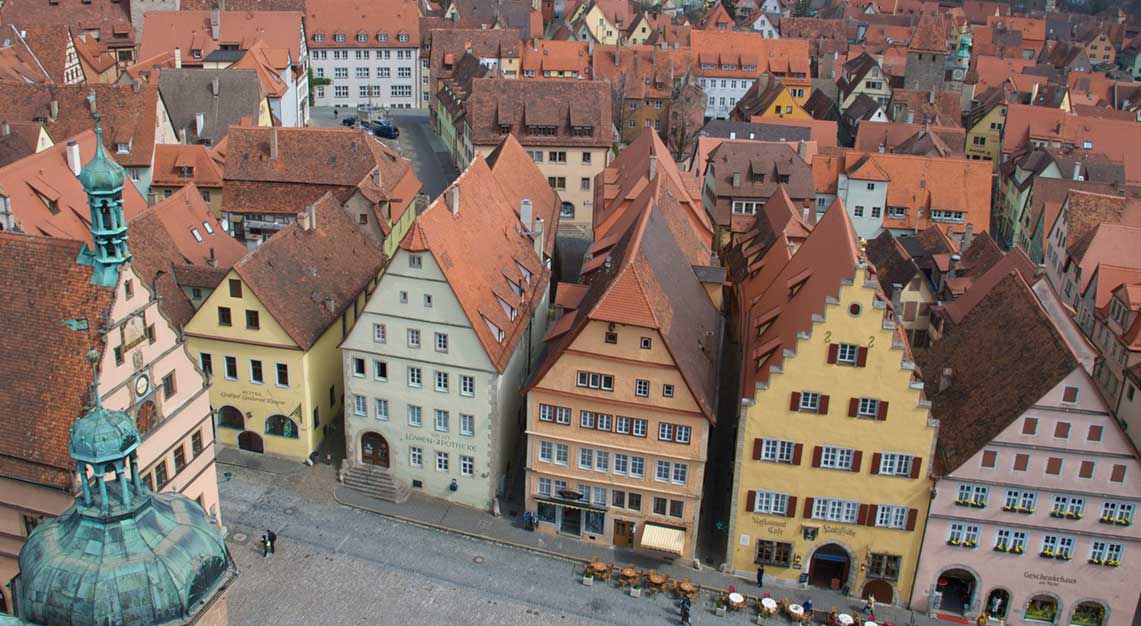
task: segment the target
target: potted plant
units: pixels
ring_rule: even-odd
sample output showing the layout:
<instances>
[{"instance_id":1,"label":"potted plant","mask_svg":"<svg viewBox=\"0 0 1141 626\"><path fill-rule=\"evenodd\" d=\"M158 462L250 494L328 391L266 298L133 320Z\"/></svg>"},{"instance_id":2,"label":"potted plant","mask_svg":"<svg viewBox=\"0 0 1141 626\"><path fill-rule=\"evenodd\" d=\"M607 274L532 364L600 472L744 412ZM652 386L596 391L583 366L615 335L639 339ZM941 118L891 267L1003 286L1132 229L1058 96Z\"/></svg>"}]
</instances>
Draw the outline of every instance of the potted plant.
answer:
<instances>
[{"instance_id":1,"label":"potted plant","mask_svg":"<svg viewBox=\"0 0 1141 626\"><path fill-rule=\"evenodd\" d=\"M1011 553L1016 554L1022 554L1024 550L1023 549L1022 547L1015 547L1010 550Z\"/></svg>"},{"instance_id":2,"label":"potted plant","mask_svg":"<svg viewBox=\"0 0 1141 626\"><path fill-rule=\"evenodd\" d=\"M1099 518L1099 523L1110 524L1114 524L1115 522L1114 518L1108 515L1104 515Z\"/></svg>"},{"instance_id":3,"label":"potted plant","mask_svg":"<svg viewBox=\"0 0 1141 626\"><path fill-rule=\"evenodd\" d=\"M1017 506L1008 505L1004 504L1003 509L1004 511L1009 512L1013 512L1017 510Z\"/></svg>"},{"instance_id":4,"label":"potted plant","mask_svg":"<svg viewBox=\"0 0 1141 626\"><path fill-rule=\"evenodd\" d=\"M984 508L986 505L986 501L979 499L981 500L975 500L971 502L971 505L977 508Z\"/></svg>"},{"instance_id":5,"label":"potted plant","mask_svg":"<svg viewBox=\"0 0 1141 626\"><path fill-rule=\"evenodd\" d=\"M631 585L630 592L630 596L636 598L641 597L642 590L640 581L636 581Z\"/></svg>"},{"instance_id":6,"label":"potted plant","mask_svg":"<svg viewBox=\"0 0 1141 626\"><path fill-rule=\"evenodd\" d=\"M1024 514L1030 514L1034 513L1034 509L1029 507L1019 507L1017 512Z\"/></svg>"},{"instance_id":7,"label":"potted plant","mask_svg":"<svg viewBox=\"0 0 1141 626\"><path fill-rule=\"evenodd\" d=\"M1095 557L1091 557L1088 563L1096 565L1100 565L1104 562L1102 560Z\"/></svg>"},{"instance_id":8,"label":"potted plant","mask_svg":"<svg viewBox=\"0 0 1141 626\"><path fill-rule=\"evenodd\" d=\"M968 506L970 505L970 501L966 499L956 499L954 504L961 506Z\"/></svg>"},{"instance_id":9,"label":"potted plant","mask_svg":"<svg viewBox=\"0 0 1141 626\"><path fill-rule=\"evenodd\" d=\"M993 549L995 550L993 551L1000 552L1007 552L1008 550L1005 544L1000 543L995 545Z\"/></svg>"},{"instance_id":10,"label":"potted plant","mask_svg":"<svg viewBox=\"0 0 1141 626\"><path fill-rule=\"evenodd\" d=\"M718 600L715 610L716 615L722 617L726 616L728 608L724 598Z\"/></svg>"},{"instance_id":11,"label":"potted plant","mask_svg":"<svg viewBox=\"0 0 1141 626\"><path fill-rule=\"evenodd\" d=\"M1114 560L1107 560L1103 562L1103 564L1104 565L1111 567L1117 567L1120 565L1120 561Z\"/></svg>"},{"instance_id":12,"label":"potted plant","mask_svg":"<svg viewBox=\"0 0 1141 626\"><path fill-rule=\"evenodd\" d=\"M1129 516L1125 516L1121 518L1116 520L1116 524L1117 524L1125 526L1129 526L1131 521Z\"/></svg>"},{"instance_id":13,"label":"potted plant","mask_svg":"<svg viewBox=\"0 0 1141 626\"><path fill-rule=\"evenodd\" d=\"M1050 513L1051 518L1052 517L1059 518L1066 516L1064 512L1058 509L1053 509Z\"/></svg>"},{"instance_id":14,"label":"potted plant","mask_svg":"<svg viewBox=\"0 0 1141 626\"><path fill-rule=\"evenodd\" d=\"M948 545L957 546L960 544L960 540L952 538L947 541Z\"/></svg>"},{"instance_id":15,"label":"potted plant","mask_svg":"<svg viewBox=\"0 0 1141 626\"><path fill-rule=\"evenodd\" d=\"M968 540L963 542L962 546L966 548L973 548L977 546L977 541L972 540Z\"/></svg>"},{"instance_id":16,"label":"potted plant","mask_svg":"<svg viewBox=\"0 0 1141 626\"><path fill-rule=\"evenodd\" d=\"M1058 553L1055 558L1059 560L1067 561L1071 560L1072 556L1070 554Z\"/></svg>"},{"instance_id":17,"label":"potted plant","mask_svg":"<svg viewBox=\"0 0 1141 626\"><path fill-rule=\"evenodd\" d=\"M1045 558L1054 558L1056 554L1052 551L1047 549L1045 549L1040 552L1040 557Z\"/></svg>"}]
</instances>

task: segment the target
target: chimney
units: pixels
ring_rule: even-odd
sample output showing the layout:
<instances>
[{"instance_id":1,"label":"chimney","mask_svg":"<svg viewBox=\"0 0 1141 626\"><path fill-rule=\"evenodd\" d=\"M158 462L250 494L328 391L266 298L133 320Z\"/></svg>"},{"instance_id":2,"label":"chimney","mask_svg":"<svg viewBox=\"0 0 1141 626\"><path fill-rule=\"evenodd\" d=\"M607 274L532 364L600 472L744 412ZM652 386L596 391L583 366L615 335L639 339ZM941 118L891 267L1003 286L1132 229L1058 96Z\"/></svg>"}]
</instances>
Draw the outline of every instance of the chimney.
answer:
<instances>
[{"instance_id":1,"label":"chimney","mask_svg":"<svg viewBox=\"0 0 1141 626\"><path fill-rule=\"evenodd\" d=\"M651 182L656 178L657 158L655 154L651 154L649 158L649 169L648 178Z\"/></svg>"},{"instance_id":2,"label":"chimney","mask_svg":"<svg viewBox=\"0 0 1141 626\"><path fill-rule=\"evenodd\" d=\"M372 176L372 181L374 186L379 189L382 188L382 179L381 172L379 166L373 169Z\"/></svg>"},{"instance_id":3,"label":"chimney","mask_svg":"<svg viewBox=\"0 0 1141 626\"><path fill-rule=\"evenodd\" d=\"M881 143L877 146L878 153L884 153L885 151L885 144Z\"/></svg>"},{"instance_id":4,"label":"chimney","mask_svg":"<svg viewBox=\"0 0 1141 626\"><path fill-rule=\"evenodd\" d=\"M182 144L188 144L188 136L186 127L179 130L179 139Z\"/></svg>"},{"instance_id":5,"label":"chimney","mask_svg":"<svg viewBox=\"0 0 1141 626\"><path fill-rule=\"evenodd\" d=\"M545 243L544 234L544 224L542 218L536 217L534 228L532 232L533 242L536 253L542 261L543 258L544 244Z\"/></svg>"},{"instance_id":6,"label":"chimney","mask_svg":"<svg viewBox=\"0 0 1141 626\"><path fill-rule=\"evenodd\" d=\"M334 298L330 297L326 297L323 302L326 309L331 314L336 312L336 306Z\"/></svg>"},{"instance_id":7,"label":"chimney","mask_svg":"<svg viewBox=\"0 0 1141 626\"><path fill-rule=\"evenodd\" d=\"M211 92L213 96L217 97L219 94L219 78L216 76L211 79Z\"/></svg>"},{"instance_id":8,"label":"chimney","mask_svg":"<svg viewBox=\"0 0 1141 626\"><path fill-rule=\"evenodd\" d=\"M59 112L59 104L58 100L52 100L49 104L49 113L50 119L54 121L58 118Z\"/></svg>"},{"instance_id":9,"label":"chimney","mask_svg":"<svg viewBox=\"0 0 1141 626\"><path fill-rule=\"evenodd\" d=\"M908 109L906 113L906 123L910 124L914 122L914 111Z\"/></svg>"},{"instance_id":10,"label":"chimney","mask_svg":"<svg viewBox=\"0 0 1141 626\"><path fill-rule=\"evenodd\" d=\"M806 206L802 208L802 221L807 224L810 224L810 208Z\"/></svg>"},{"instance_id":11,"label":"chimney","mask_svg":"<svg viewBox=\"0 0 1141 626\"><path fill-rule=\"evenodd\" d=\"M732 176L732 187L736 188L740 187L741 181L741 174L738 172L734 172Z\"/></svg>"},{"instance_id":12,"label":"chimney","mask_svg":"<svg viewBox=\"0 0 1141 626\"><path fill-rule=\"evenodd\" d=\"M801 160L807 163L808 154L807 153L807 142L802 139L798 142L797 153Z\"/></svg>"},{"instance_id":13,"label":"chimney","mask_svg":"<svg viewBox=\"0 0 1141 626\"><path fill-rule=\"evenodd\" d=\"M136 78L131 81L131 86L134 93L137 94L141 92L142 80L138 78Z\"/></svg>"},{"instance_id":14,"label":"chimney","mask_svg":"<svg viewBox=\"0 0 1141 626\"><path fill-rule=\"evenodd\" d=\"M594 41L595 40L591 39L588 42L588 55L593 58L594 50Z\"/></svg>"},{"instance_id":15,"label":"chimney","mask_svg":"<svg viewBox=\"0 0 1141 626\"><path fill-rule=\"evenodd\" d=\"M446 202L453 215L453 216L458 215L459 209L459 190L458 185L453 184L452 186L447 189L447 195Z\"/></svg>"},{"instance_id":16,"label":"chimney","mask_svg":"<svg viewBox=\"0 0 1141 626\"><path fill-rule=\"evenodd\" d=\"M205 121L204 113L200 112L195 114L195 124L196 134L200 137L203 133L204 129Z\"/></svg>"},{"instance_id":17,"label":"chimney","mask_svg":"<svg viewBox=\"0 0 1141 626\"><path fill-rule=\"evenodd\" d=\"M1081 173L1081 161L1075 161L1072 176L1072 180L1077 181L1083 180Z\"/></svg>"},{"instance_id":18,"label":"chimney","mask_svg":"<svg viewBox=\"0 0 1141 626\"><path fill-rule=\"evenodd\" d=\"M317 225L317 219L315 203L307 206L304 211L298 214L298 219L302 226L302 230L307 231L312 231L316 229Z\"/></svg>"},{"instance_id":19,"label":"chimney","mask_svg":"<svg viewBox=\"0 0 1141 626\"><path fill-rule=\"evenodd\" d=\"M967 250L973 241L974 235L974 228L973 223L968 223L965 229L960 247L961 250Z\"/></svg>"},{"instance_id":20,"label":"chimney","mask_svg":"<svg viewBox=\"0 0 1141 626\"><path fill-rule=\"evenodd\" d=\"M533 226L533 202L529 199L524 199L520 201L520 221L521 221L524 233L528 233L532 232Z\"/></svg>"},{"instance_id":21,"label":"chimney","mask_svg":"<svg viewBox=\"0 0 1141 626\"><path fill-rule=\"evenodd\" d=\"M932 105L934 104L935 100L934 90L933 88L929 90L929 92L928 103Z\"/></svg>"},{"instance_id":22,"label":"chimney","mask_svg":"<svg viewBox=\"0 0 1141 626\"><path fill-rule=\"evenodd\" d=\"M538 51L538 46L539 38L537 37L533 37L532 40L532 46L534 51Z\"/></svg>"},{"instance_id":23,"label":"chimney","mask_svg":"<svg viewBox=\"0 0 1141 626\"><path fill-rule=\"evenodd\" d=\"M66 143L66 156L68 165L73 174L78 176L82 168L82 165L78 143L73 140ZM5 123L5 129L7 129L7 123Z\"/></svg>"},{"instance_id":24,"label":"chimney","mask_svg":"<svg viewBox=\"0 0 1141 626\"><path fill-rule=\"evenodd\" d=\"M939 385L939 391L943 392L951 386L953 379L953 368L944 368L941 373Z\"/></svg>"},{"instance_id":25,"label":"chimney","mask_svg":"<svg viewBox=\"0 0 1141 626\"><path fill-rule=\"evenodd\" d=\"M3 121L0 125L0 135L5 136L9 136L11 133L10 125L7 121Z\"/></svg>"},{"instance_id":26,"label":"chimney","mask_svg":"<svg viewBox=\"0 0 1141 626\"><path fill-rule=\"evenodd\" d=\"M277 126L271 128L270 149L270 159L275 160L279 158L278 141L278 135Z\"/></svg>"},{"instance_id":27,"label":"chimney","mask_svg":"<svg viewBox=\"0 0 1141 626\"><path fill-rule=\"evenodd\" d=\"M220 9L216 6L211 9L210 23L211 29L211 36L214 41L218 41L220 37Z\"/></svg>"},{"instance_id":28,"label":"chimney","mask_svg":"<svg viewBox=\"0 0 1141 626\"><path fill-rule=\"evenodd\" d=\"M897 320L902 319L902 304L901 300L902 290L902 284L898 283L892 283L892 290L891 301L894 313Z\"/></svg>"},{"instance_id":29,"label":"chimney","mask_svg":"<svg viewBox=\"0 0 1141 626\"><path fill-rule=\"evenodd\" d=\"M210 246L209 251L209 256L206 261L207 265L210 267L217 267L217 257L216 259L214 248Z\"/></svg>"},{"instance_id":30,"label":"chimney","mask_svg":"<svg viewBox=\"0 0 1141 626\"><path fill-rule=\"evenodd\" d=\"M950 258L950 263L948 275L953 278L957 276L958 272L958 265L961 259L960 254L952 254Z\"/></svg>"},{"instance_id":31,"label":"chimney","mask_svg":"<svg viewBox=\"0 0 1141 626\"><path fill-rule=\"evenodd\" d=\"M182 69L182 58L181 49L177 46L174 51L174 65L176 69Z\"/></svg>"}]
</instances>

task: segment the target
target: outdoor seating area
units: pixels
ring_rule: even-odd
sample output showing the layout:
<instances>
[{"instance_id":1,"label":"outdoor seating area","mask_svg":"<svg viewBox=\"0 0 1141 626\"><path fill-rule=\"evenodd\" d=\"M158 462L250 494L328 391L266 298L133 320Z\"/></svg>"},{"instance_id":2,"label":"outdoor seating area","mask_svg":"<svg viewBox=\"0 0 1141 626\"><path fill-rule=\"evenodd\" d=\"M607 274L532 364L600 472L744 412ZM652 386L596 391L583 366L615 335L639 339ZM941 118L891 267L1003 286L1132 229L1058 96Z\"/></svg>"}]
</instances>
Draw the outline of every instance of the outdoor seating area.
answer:
<instances>
[{"instance_id":1,"label":"outdoor seating area","mask_svg":"<svg viewBox=\"0 0 1141 626\"><path fill-rule=\"evenodd\" d=\"M649 597L665 591L679 599L683 598L696 599L700 586L691 582L688 578L678 580L658 572L654 569L643 570L632 564L620 566L604 562L596 557L584 565L583 580L598 581L614 581L617 587L645 592Z\"/></svg>"}]
</instances>

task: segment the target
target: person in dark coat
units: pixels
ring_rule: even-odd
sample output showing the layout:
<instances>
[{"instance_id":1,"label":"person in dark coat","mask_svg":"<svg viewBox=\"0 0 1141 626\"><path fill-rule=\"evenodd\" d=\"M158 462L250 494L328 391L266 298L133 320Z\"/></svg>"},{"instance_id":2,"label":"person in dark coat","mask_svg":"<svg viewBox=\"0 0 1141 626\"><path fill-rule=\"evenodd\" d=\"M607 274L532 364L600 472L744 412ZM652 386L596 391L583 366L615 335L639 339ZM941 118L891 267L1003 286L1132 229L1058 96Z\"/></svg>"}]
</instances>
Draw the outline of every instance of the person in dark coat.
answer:
<instances>
[{"instance_id":1,"label":"person in dark coat","mask_svg":"<svg viewBox=\"0 0 1141 626\"><path fill-rule=\"evenodd\" d=\"M757 569L757 573L756 578L758 587L763 587L764 569L763 565L759 565Z\"/></svg>"},{"instance_id":2,"label":"person in dark coat","mask_svg":"<svg viewBox=\"0 0 1141 626\"><path fill-rule=\"evenodd\" d=\"M268 545L268 550L269 554L273 554L275 550L276 534L271 530L267 530L265 534Z\"/></svg>"},{"instance_id":3,"label":"person in dark coat","mask_svg":"<svg viewBox=\"0 0 1141 626\"><path fill-rule=\"evenodd\" d=\"M267 535L263 534L260 539L261 545L263 549L263 558L268 558L270 548L270 544Z\"/></svg>"}]
</instances>

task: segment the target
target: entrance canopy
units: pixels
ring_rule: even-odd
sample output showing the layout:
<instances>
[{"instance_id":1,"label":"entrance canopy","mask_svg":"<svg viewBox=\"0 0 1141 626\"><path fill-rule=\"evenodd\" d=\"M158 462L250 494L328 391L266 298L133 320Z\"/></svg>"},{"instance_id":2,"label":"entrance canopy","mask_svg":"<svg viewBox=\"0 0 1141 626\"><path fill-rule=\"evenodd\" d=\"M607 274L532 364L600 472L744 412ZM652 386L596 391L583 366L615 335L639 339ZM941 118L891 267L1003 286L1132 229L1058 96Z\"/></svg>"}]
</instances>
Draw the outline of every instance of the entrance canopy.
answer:
<instances>
[{"instance_id":1,"label":"entrance canopy","mask_svg":"<svg viewBox=\"0 0 1141 626\"><path fill-rule=\"evenodd\" d=\"M685 530L648 523L644 527L641 540L641 547L679 555L683 553L685 542Z\"/></svg>"}]
</instances>

